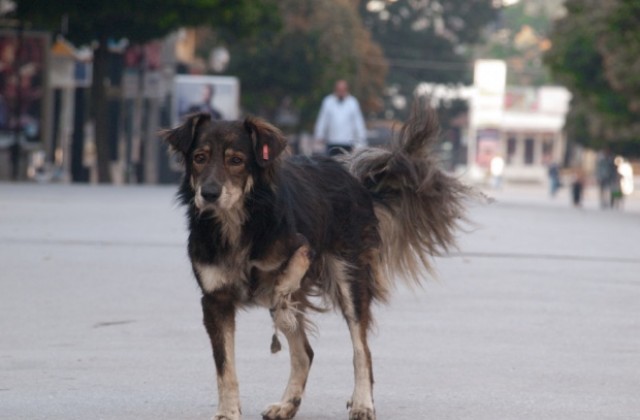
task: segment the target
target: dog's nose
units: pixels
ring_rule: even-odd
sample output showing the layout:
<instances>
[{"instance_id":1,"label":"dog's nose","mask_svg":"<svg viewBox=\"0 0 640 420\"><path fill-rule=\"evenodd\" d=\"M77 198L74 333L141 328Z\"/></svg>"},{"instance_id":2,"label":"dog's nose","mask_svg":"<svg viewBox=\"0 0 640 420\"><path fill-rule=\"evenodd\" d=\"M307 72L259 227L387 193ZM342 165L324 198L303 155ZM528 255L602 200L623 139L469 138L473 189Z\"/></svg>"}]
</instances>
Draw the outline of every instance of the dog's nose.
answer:
<instances>
[{"instance_id":1,"label":"dog's nose","mask_svg":"<svg viewBox=\"0 0 640 420\"><path fill-rule=\"evenodd\" d=\"M201 195L206 201L210 202L214 202L219 198L221 194L221 190L220 187L214 185L211 185L207 186L203 186L201 189Z\"/></svg>"}]
</instances>

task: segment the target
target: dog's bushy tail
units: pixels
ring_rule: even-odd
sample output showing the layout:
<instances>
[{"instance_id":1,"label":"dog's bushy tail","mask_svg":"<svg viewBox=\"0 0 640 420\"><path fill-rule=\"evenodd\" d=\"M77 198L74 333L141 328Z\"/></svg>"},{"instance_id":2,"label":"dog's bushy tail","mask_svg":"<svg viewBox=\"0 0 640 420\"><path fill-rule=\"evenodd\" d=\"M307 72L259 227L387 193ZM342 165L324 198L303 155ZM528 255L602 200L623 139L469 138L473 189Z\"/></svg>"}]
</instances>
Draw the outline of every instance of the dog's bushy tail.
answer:
<instances>
[{"instance_id":1,"label":"dog's bushy tail","mask_svg":"<svg viewBox=\"0 0 640 420\"><path fill-rule=\"evenodd\" d=\"M432 273L431 257L441 255L455 246L455 230L465 218L465 200L474 195L474 190L441 170L434 148L439 128L435 112L415 105L409 120L405 123L389 149L371 148L360 150L345 158L348 169L373 195L376 215L379 221L382 244L382 262L387 279L381 281L387 282L399 275L405 279L420 282L426 271Z\"/></svg>"}]
</instances>

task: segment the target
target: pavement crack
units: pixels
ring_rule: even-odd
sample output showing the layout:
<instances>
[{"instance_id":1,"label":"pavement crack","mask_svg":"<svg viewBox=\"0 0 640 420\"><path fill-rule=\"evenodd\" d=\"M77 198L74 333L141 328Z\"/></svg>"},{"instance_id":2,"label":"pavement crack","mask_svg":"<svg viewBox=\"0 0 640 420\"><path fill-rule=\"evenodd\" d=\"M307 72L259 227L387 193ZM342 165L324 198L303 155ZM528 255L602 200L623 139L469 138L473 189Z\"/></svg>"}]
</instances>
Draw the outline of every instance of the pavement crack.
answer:
<instances>
[{"instance_id":1,"label":"pavement crack","mask_svg":"<svg viewBox=\"0 0 640 420\"><path fill-rule=\"evenodd\" d=\"M565 254L524 253L496 252L459 252L447 254L450 257L475 258L508 259L548 260L569 261L594 262L601 263L617 263L636 264L640 265L640 258L626 257L592 256L585 255L585 256Z\"/></svg>"},{"instance_id":2,"label":"pavement crack","mask_svg":"<svg viewBox=\"0 0 640 420\"><path fill-rule=\"evenodd\" d=\"M93 328L97 328L114 326L130 324L135 322L135 320L122 320L118 321L115 321L99 322L93 325Z\"/></svg>"},{"instance_id":3,"label":"pavement crack","mask_svg":"<svg viewBox=\"0 0 640 420\"><path fill-rule=\"evenodd\" d=\"M18 244L23 245L50 245L73 246L117 247L146 247L165 248L184 247L185 245L181 243L171 242L130 241L108 240L73 239L29 238L23 238L1 237L0 244L14 245Z\"/></svg>"}]
</instances>

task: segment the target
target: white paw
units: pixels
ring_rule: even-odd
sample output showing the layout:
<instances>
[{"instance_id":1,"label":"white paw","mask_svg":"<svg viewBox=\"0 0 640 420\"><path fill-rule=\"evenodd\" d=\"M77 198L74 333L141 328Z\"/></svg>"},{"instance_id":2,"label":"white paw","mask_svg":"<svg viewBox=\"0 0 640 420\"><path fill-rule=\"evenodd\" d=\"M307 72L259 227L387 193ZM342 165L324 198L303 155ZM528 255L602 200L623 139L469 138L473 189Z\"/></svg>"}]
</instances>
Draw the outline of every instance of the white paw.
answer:
<instances>
[{"instance_id":1,"label":"white paw","mask_svg":"<svg viewBox=\"0 0 640 420\"><path fill-rule=\"evenodd\" d=\"M368 407L363 405L357 404L353 404L350 400L347 404L347 408L350 409L349 414L349 420L375 420L375 411L373 407Z\"/></svg>"},{"instance_id":2,"label":"white paw","mask_svg":"<svg viewBox=\"0 0 640 420\"><path fill-rule=\"evenodd\" d=\"M223 411L218 411L213 418L213 420L241 420L241 415L240 410L225 410Z\"/></svg>"},{"instance_id":3,"label":"white paw","mask_svg":"<svg viewBox=\"0 0 640 420\"><path fill-rule=\"evenodd\" d=\"M286 402L283 402L271 404L262 412L262 416L263 420L281 420L290 419L294 417L299 407L301 402L300 398L294 398Z\"/></svg>"}]
</instances>

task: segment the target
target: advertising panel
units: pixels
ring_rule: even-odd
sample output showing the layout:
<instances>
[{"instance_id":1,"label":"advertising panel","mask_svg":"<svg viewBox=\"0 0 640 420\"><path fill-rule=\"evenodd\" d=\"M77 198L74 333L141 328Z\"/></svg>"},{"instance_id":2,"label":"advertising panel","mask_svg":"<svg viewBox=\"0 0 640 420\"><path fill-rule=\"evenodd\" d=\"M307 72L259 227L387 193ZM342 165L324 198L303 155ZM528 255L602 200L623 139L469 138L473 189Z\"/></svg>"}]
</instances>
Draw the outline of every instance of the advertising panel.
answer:
<instances>
[{"instance_id":1,"label":"advertising panel","mask_svg":"<svg viewBox=\"0 0 640 420\"><path fill-rule=\"evenodd\" d=\"M200 112L210 113L214 119L234 120L239 118L240 114L239 105L239 81L236 77L220 76L207 76L179 75L174 78L174 101L173 124L177 125L188 115Z\"/></svg>"}]
</instances>

